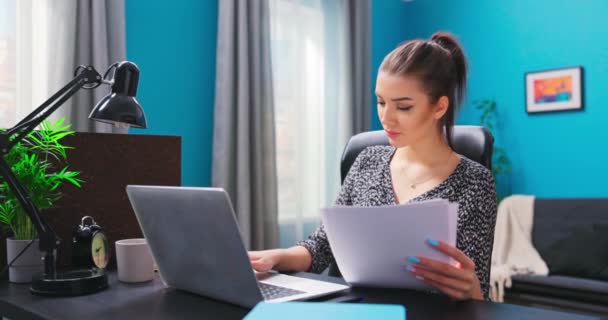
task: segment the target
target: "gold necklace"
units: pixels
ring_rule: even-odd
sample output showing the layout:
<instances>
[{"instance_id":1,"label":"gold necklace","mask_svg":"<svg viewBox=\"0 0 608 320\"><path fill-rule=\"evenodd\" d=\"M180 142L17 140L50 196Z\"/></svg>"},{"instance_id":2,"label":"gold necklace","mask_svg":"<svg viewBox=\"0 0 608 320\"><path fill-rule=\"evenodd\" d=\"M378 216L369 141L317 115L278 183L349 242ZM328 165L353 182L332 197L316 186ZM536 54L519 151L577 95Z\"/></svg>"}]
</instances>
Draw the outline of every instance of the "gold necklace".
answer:
<instances>
[{"instance_id":1,"label":"gold necklace","mask_svg":"<svg viewBox=\"0 0 608 320\"><path fill-rule=\"evenodd\" d=\"M432 179L435 175L431 175L431 176L421 181L415 182L412 181L414 180L410 178L405 172L405 170L403 170L403 174L406 178L408 181L409 185L411 189L416 189L416 186L426 182Z\"/></svg>"},{"instance_id":2,"label":"gold necklace","mask_svg":"<svg viewBox=\"0 0 608 320\"><path fill-rule=\"evenodd\" d=\"M412 180L405 172L405 167L403 167L399 168L402 173L408 181L410 183L409 185L411 189L416 189L416 185L417 186L430 180L436 176L436 174L434 174L427 178L421 181L416 182L412 182L413 178ZM449 156L451 157L454 155L453 153Z\"/></svg>"}]
</instances>

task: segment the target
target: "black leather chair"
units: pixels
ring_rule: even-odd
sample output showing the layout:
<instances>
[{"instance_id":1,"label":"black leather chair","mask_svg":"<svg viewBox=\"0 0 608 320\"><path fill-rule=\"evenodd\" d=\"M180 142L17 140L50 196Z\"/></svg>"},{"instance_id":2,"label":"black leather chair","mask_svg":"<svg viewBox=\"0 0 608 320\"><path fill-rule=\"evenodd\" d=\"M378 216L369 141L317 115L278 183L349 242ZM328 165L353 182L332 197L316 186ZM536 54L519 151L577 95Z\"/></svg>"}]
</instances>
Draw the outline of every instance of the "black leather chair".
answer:
<instances>
[{"instance_id":1,"label":"black leather chair","mask_svg":"<svg viewBox=\"0 0 608 320\"><path fill-rule=\"evenodd\" d=\"M483 127L479 126L473 126L459 125L453 127L453 145L456 152L466 157L483 165L491 170L491 164L494 139L490 131ZM341 163L341 181L343 182L347 174L359 153L369 146L380 145L389 145L388 138L383 130L377 130L358 134L352 137L347 144L343 152Z\"/></svg>"},{"instance_id":2,"label":"black leather chair","mask_svg":"<svg viewBox=\"0 0 608 320\"><path fill-rule=\"evenodd\" d=\"M459 125L453 127L452 142L456 152L466 157L483 165L491 170L491 165L494 139L490 131L481 126L471 126ZM380 145L389 145L388 138L383 130L377 130L358 134L352 137L347 144L343 152L341 163L341 181L343 182L347 174L359 153L369 146ZM335 263L329 266L328 274L331 276L341 276L340 272Z\"/></svg>"}]
</instances>

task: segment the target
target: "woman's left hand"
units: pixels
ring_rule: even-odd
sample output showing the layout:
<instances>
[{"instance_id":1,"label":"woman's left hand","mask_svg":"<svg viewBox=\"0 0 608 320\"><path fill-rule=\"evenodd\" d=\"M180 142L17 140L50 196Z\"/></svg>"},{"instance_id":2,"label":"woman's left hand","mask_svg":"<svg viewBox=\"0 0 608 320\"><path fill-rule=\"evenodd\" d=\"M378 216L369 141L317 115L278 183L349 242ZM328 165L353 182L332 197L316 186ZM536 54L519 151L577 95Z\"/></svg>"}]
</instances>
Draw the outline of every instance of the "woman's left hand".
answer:
<instances>
[{"instance_id":1,"label":"woman's left hand","mask_svg":"<svg viewBox=\"0 0 608 320\"><path fill-rule=\"evenodd\" d=\"M443 242L432 240L428 240L428 244L437 250L451 257L457 262L456 266L428 258L411 256L407 258L410 263L406 268L416 276L421 278L427 283L435 287L452 298L458 300L465 300L472 299L483 300L483 296L481 290L480 282L475 272L475 263L466 255L458 249Z\"/></svg>"}]
</instances>

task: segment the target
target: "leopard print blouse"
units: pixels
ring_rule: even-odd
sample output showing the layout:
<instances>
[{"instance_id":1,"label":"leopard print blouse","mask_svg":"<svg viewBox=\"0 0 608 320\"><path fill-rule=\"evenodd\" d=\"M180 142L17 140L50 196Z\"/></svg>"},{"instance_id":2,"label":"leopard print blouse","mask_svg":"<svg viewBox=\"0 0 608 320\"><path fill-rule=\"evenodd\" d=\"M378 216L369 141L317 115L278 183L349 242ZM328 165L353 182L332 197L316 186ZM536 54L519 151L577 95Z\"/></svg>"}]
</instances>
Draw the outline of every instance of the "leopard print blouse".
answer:
<instances>
[{"instance_id":1,"label":"leopard print blouse","mask_svg":"<svg viewBox=\"0 0 608 320\"><path fill-rule=\"evenodd\" d=\"M457 228L457 240L456 247L462 251L474 261L476 266L476 273L480 282L484 298L488 301L489 293L489 283L491 256L494 237L494 232L497 210L497 200L493 176L487 168L461 155L461 160L452 174L436 187L408 201L414 202L437 198L442 198L459 204ZM390 172L390 161L397 148L390 146L373 146L367 148L360 153L353 164L345 179L335 205L363 206L375 206L392 205L396 203ZM331 264L334 260L323 225L322 225L307 239L296 244L306 248L312 254L312 264L309 272L320 273Z\"/></svg>"}]
</instances>

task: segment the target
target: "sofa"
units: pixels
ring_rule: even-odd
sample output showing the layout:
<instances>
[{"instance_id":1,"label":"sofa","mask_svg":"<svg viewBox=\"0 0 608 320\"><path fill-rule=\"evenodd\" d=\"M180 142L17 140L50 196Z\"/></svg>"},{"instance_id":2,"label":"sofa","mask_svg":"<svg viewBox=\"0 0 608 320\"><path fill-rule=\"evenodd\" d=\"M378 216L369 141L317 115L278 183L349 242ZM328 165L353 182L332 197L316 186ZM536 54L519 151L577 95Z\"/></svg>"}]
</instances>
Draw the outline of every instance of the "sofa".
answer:
<instances>
[{"instance_id":1,"label":"sofa","mask_svg":"<svg viewBox=\"0 0 608 320\"><path fill-rule=\"evenodd\" d=\"M534 217L532 235L533 244L549 268L549 276L527 275L517 275L512 278L512 287L505 290L504 302L586 314L608 316L608 198L561 198L557 199L547 198L536 198L534 204Z\"/></svg>"}]
</instances>

